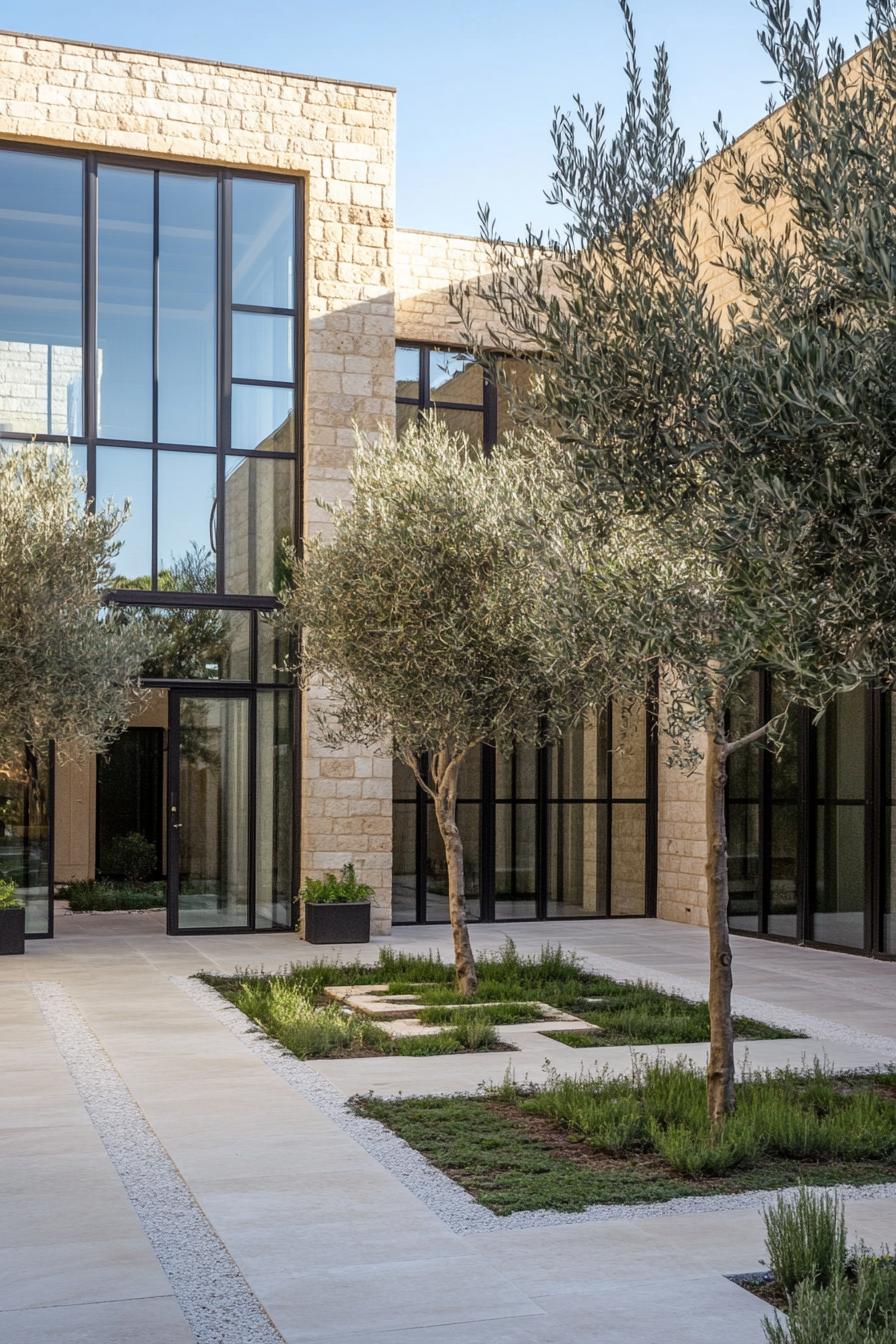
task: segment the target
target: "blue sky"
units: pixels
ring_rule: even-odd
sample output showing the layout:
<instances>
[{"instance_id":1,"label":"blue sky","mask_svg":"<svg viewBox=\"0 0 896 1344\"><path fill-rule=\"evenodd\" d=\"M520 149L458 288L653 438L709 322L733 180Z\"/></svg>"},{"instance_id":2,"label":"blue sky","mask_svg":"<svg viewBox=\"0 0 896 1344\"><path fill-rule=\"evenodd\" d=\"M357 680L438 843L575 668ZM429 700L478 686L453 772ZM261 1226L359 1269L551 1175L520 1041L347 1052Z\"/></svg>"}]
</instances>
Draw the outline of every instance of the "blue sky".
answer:
<instances>
[{"instance_id":1,"label":"blue sky","mask_svg":"<svg viewBox=\"0 0 896 1344\"><path fill-rule=\"evenodd\" d=\"M0 21L6 28L392 85L398 87L398 225L475 234L477 200L491 203L504 236L515 235L530 218L540 225L552 222L542 194L550 164L549 127L554 104L568 106L574 93L605 102L613 113L622 105L622 29L616 0L445 0L257 0L248 10L243 0L187 0L144 5L109 0L5 0ZM761 116L770 91L762 82L770 71L754 37L758 19L747 0L633 0L644 65L655 43L665 40L670 52L676 115L693 142L721 108L732 133L743 131ZM864 17L864 0L825 0L826 26L850 48Z\"/></svg>"}]
</instances>

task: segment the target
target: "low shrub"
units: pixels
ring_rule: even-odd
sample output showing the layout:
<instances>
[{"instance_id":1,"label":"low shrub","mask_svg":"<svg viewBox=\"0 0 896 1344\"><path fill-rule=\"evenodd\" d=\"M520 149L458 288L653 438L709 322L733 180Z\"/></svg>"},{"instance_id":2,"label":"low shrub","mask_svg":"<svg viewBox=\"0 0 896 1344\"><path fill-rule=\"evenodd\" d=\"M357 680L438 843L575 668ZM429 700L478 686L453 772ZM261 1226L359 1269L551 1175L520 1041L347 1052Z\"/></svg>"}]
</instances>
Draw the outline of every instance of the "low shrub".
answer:
<instances>
[{"instance_id":1,"label":"low shrub","mask_svg":"<svg viewBox=\"0 0 896 1344\"><path fill-rule=\"evenodd\" d=\"M336 1054L369 1051L388 1052L392 1041L381 1027L368 1019L345 1011L335 1003L321 1007L316 1006L305 990L284 977L274 977L263 983L244 982L239 987L239 993L227 995L248 1016L300 1059L320 1058Z\"/></svg>"},{"instance_id":2,"label":"low shrub","mask_svg":"<svg viewBox=\"0 0 896 1344\"><path fill-rule=\"evenodd\" d=\"M843 1278L847 1257L846 1229L842 1202L836 1194L811 1191L802 1186L796 1197L779 1196L772 1206L764 1211L764 1218L770 1267L776 1281L786 1292L791 1293L802 1283L824 1287Z\"/></svg>"},{"instance_id":3,"label":"low shrub","mask_svg":"<svg viewBox=\"0 0 896 1344\"><path fill-rule=\"evenodd\" d=\"M68 901L70 910L76 913L109 911L146 910L163 908L167 902L163 884L157 883L140 888L136 888L105 881L82 880L73 882L59 889L58 896Z\"/></svg>"},{"instance_id":4,"label":"low shrub","mask_svg":"<svg viewBox=\"0 0 896 1344\"><path fill-rule=\"evenodd\" d=\"M890 1255L874 1256L863 1247L859 1249L845 1270L824 1286L808 1280L800 1282L789 1297L787 1318L775 1315L774 1321L763 1321L767 1344L891 1344L896 1336L896 1262Z\"/></svg>"},{"instance_id":5,"label":"low shrub","mask_svg":"<svg viewBox=\"0 0 896 1344\"><path fill-rule=\"evenodd\" d=\"M358 881L353 864L349 863L344 865L338 878L334 873L328 873L321 879L308 877L300 893L300 899L311 904L361 903L370 901L375 893L371 887Z\"/></svg>"},{"instance_id":6,"label":"low shrub","mask_svg":"<svg viewBox=\"0 0 896 1344\"><path fill-rule=\"evenodd\" d=\"M4 878L0 878L0 909L17 909L22 907L23 903L16 895L16 886L14 882Z\"/></svg>"},{"instance_id":7,"label":"low shrub","mask_svg":"<svg viewBox=\"0 0 896 1344\"><path fill-rule=\"evenodd\" d=\"M500 1042L493 1022L486 1017L472 1012L461 1018L450 1030L460 1048L470 1051L480 1051L495 1048Z\"/></svg>"},{"instance_id":8,"label":"low shrub","mask_svg":"<svg viewBox=\"0 0 896 1344\"><path fill-rule=\"evenodd\" d=\"M148 881L157 870L158 860L156 846L139 832L131 832L124 835L115 837L108 841L104 847L103 864L103 876L121 878L128 882L138 883Z\"/></svg>"}]
</instances>

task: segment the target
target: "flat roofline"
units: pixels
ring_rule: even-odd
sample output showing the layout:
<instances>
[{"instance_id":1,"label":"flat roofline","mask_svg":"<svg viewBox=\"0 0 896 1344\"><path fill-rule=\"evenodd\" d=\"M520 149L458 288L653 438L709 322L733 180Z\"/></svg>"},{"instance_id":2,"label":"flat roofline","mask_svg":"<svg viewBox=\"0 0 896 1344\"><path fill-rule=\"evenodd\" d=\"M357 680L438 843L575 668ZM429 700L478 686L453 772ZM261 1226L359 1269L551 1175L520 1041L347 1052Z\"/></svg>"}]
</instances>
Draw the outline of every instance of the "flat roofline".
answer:
<instances>
[{"instance_id":1,"label":"flat roofline","mask_svg":"<svg viewBox=\"0 0 896 1344\"><path fill-rule=\"evenodd\" d=\"M144 49L131 48L110 43L92 42L85 39L71 38L12 30L0 29L0 37L22 38L37 42L47 42L96 50L116 52L138 56L147 56L163 60L172 60L188 64L195 64L275 76L288 79L302 79L310 82L323 83L396 94L397 88L390 86L325 76L304 74L299 72L240 64L236 62Z\"/></svg>"}]
</instances>

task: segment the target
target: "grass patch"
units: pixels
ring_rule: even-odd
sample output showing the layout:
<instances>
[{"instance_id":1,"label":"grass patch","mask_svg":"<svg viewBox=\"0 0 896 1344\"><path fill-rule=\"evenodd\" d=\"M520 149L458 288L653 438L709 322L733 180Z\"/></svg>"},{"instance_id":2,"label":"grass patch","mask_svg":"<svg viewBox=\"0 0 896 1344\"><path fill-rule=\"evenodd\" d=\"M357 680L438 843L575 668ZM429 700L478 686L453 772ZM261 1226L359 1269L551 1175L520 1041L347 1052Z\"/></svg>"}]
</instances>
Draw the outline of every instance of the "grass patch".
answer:
<instances>
[{"instance_id":1,"label":"grass patch","mask_svg":"<svg viewBox=\"0 0 896 1344\"><path fill-rule=\"evenodd\" d=\"M545 1033L572 1045L638 1045L699 1042L710 1039L707 1004L693 1003L643 982L625 983L588 972L578 957L548 944L533 958L521 957L509 939L501 952L478 957L479 989L471 1001L456 992L454 966L430 955L422 956L382 949L376 965L319 961L293 965L278 978L302 990L313 1004L329 985L387 983L389 993L414 993L422 1002L421 1021L457 1030L474 1010L493 1026L532 1020L533 1013L523 1005L536 1000L578 1016L595 1025L594 1037L586 1042L583 1033L557 1031ZM243 985L260 986L271 982L271 977L245 972L236 977L202 976L207 982L231 998ZM777 1039L799 1035L750 1019L736 1019L736 1033L740 1039ZM464 1005L458 1013L451 1005Z\"/></svg>"},{"instance_id":2,"label":"grass patch","mask_svg":"<svg viewBox=\"0 0 896 1344\"><path fill-rule=\"evenodd\" d=\"M497 1214L540 1209L578 1211L594 1203L634 1204L702 1194L719 1194L786 1187L800 1179L811 1185L864 1184L896 1178L896 1104L892 1076L834 1076L819 1067L806 1076L789 1071L745 1078L738 1086L738 1108L718 1141L711 1136L705 1114L705 1079L684 1063L641 1063L634 1078L550 1076L546 1088L520 1089L511 1083L475 1097L432 1097L386 1100L370 1097L356 1100L358 1110L385 1123Z\"/></svg>"},{"instance_id":3,"label":"grass patch","mask_svg":"<svg viewBox=\"0 0 896 1344\"><path fill-rule=\"evenodd\" d=\"M334 1002L321 1001L293 978L286 976L269 976L239 980L231 979L217 985L218 991L268 1034L302 1060L381 1055L435 1055L511 1048L501 1045L492 1023L473 1014L464 1021L437 1033L393 1038L378 1023L363 1015L351 1012Z\"/></svg>"},{"instance_id":4,"label":"grass patch","mask_svg":"<svg viewBox=\"0 0 896 1344\"><path fill-rule=\"evenodd\" d=\"M144 910L164 908L166 904L166 894L164 884L160 882L148 884L85 880L73 882L59 889L58 896L67 900L72 911L76 913L123 910Z\"/></svg>"}]
</instances>

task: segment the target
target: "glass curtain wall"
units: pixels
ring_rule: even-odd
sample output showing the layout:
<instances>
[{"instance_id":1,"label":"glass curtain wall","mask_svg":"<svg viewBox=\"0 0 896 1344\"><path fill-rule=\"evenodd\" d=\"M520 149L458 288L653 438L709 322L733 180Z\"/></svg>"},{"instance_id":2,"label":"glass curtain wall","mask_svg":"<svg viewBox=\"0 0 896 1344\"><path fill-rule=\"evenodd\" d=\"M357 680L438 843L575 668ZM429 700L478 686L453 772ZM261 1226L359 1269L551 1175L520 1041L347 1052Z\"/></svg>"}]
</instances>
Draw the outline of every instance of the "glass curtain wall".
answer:
<instances>
[{"instance_id":1,"label":"glass curtain wall","mask_svg":"<svg viewBox=\"0 0 896 1344\"><path fill-rule=\"evenodd\" d=\"M861 688L837 697L816 725L809 709L792 710L782 742L775 750L758 744L731 757L728 793L730 925L736 931L878 955L893 955L893 814L892 789L893 732L890 696ZM780 703L772 681L764 672L753 675L732 712L732 731L748 731L779 711Z\"/></svg>"},{"instance_id":2,"label":"glass curtain wall","mask_svg":"<svg viewBox=\"0 0 896 1344\"><path fill-rule=\"evenodd\" d=\"M505 758L486 746L464 765L459 791L458 818L465 846L465 874L471 920L548 919L645 915L653 910L655 900L656 740L645 707L626 717L611 708L579 725L553 748L522 748ZM443 852L431 802L404 765L396 762L393 775L394 874L393 881L393 919L395 923L447 921L448 915Z\"/></svg>"},{"instance_id":3,"label":"glass curtain wall","mask_svg":"<svg viewBox=\"0 0 896 1344\"><path fill-rule=\"evenodd\" d=\"M163 687L204 682L249 686L246 738L257 833L249 836L246 869L258 927L283 926L290 918L294 869L293 775L296 705L275 667L284 653L258 615L274 608L282 576L282 543L295 535L301 363L301 181L77 152L50 153L0 143L0 436L6 443L40 438L70 449L86 483L86 499L130 505L116 561L115 599L124 618L153 622L164 638L147 676ZM33 803L29 835L36 835Z\"/></svg>"}]
</instances>

